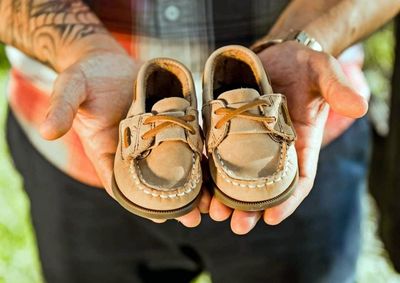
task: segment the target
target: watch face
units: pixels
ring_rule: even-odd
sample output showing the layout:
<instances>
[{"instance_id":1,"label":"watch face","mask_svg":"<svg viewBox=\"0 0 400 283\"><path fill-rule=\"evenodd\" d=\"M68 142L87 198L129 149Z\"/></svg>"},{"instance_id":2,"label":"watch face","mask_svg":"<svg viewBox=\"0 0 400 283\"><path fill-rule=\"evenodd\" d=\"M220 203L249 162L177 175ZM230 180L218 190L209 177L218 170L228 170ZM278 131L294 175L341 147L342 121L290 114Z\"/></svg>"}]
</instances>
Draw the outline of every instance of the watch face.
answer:
<instances>
[{"instance_id":1,"label":"watch face","mask_svg":"<svg viewBox=\"0 0 400 283\"><path fill-rule=\"evenodd\" d=\"M305 31L298 31L296 35L294 36L294 40L316 51L323 51L323 49L319 42L318 42L313 38L308 35Z\"/></svg>"},{"instance_id":2,"label":"watch face","mask_svg":"<svg viewBox=\"0 0 400 283\"><path fill-rule=\"evenodd\" d=\"M297 34L296 39L296 40L305 45L307 45L307 41L309 41L310 37L303 31L301 31Z\"/></svg>"},{"instance_id":3,"label":"watch face","mask_svg":"<svg viewBox=\"0 0 400 283\"><path fill-rule=\"evenodd\" d=\"M306 46L313 50L318 51L323 51L323 49L320 43L313 38L308 35L305 31L293 30L291 30L289 34L286 38L282 39L275 39L263 41L257 43L251 47L251 50L256 53L258 53L267 48L273 45L287 41L296 41L301 44Z\"/></svg>"},{"instance_id":4,"label":"watch face","mask_svg":"<svg viewBox=\"0 0 400 283\"><path fill-rule=\"evenodd\" d=\"M290 30L290 32L286 38L285 37L285 41L294 40L295 40L299 42L301 41L298 39L299 35L302 31L298 30Z\"/></svg>"}]
</instances>

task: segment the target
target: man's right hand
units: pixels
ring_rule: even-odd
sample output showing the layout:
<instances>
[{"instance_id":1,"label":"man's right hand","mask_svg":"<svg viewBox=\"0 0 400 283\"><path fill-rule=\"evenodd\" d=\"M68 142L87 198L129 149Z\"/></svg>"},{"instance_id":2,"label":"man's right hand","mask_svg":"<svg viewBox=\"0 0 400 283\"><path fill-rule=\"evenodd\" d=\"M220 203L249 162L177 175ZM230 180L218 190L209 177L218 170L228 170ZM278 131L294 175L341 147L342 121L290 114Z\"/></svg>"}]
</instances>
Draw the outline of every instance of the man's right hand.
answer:
<instances>
[{"instance_id":1,"label":"man's right hand","mask_svg":"<svg viewBox=\"0 0 400 283\"><path fill-rule=\"evenodd\" d=\"M85 3L79 0L72 1L68 0L22 0L18 1L8 0L1 0L0 5L0 41L15 47L41 62L47 64L59 73L51 98L48 113L42 125L40 130L43 137L50 140L60 138L73 126L79 136L87 155L93 164L103 185L111 196L111 180L113 169L113 160L118 141L118 128L120 120L124 118L132 101L133 84L138 66L106 30L101 22ZM179 219L185 226L192 227L198 225L200 221L200 213L197 207L194 211ZM209 207L202 202L202 211L206 212Z\"/></svg>"},{"instance_id":2,"label":"man's right hand","mask_svg":"<svg viewBox=\"0 0 400 283\"><path fill-rule=\"evenodd\" d=\"M132 102L133 96L133 85L138 67L125 52L100 51L87 54L78 60L64 71L60 73L55 83L47 116L40 129L42 136L47 139L52 140L61 137L73 127L80 138L86 153L94 166L103 186L112 197L111 182L113 170L114 155L117 147L119 122L124 119ZM196 226L201 222L200 209L205 213L208 207L207 200L208 195L204 195L201 205L188 214L178 219L182 224L188 227Z\"/></svg>"}]
</instances>

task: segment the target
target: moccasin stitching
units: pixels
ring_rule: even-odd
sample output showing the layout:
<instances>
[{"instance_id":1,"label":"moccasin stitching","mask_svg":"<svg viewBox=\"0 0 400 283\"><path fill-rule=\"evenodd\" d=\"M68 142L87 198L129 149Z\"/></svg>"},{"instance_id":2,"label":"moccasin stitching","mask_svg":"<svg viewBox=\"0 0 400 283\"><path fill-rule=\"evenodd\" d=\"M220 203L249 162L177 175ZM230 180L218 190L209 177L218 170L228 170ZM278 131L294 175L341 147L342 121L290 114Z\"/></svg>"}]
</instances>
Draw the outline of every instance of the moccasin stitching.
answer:
<instances>
[{"instance_id":1,"label":"moccasin stitching","mask_svg":"<svg viewBox=\"0 0 400 283\"><path fill-rule=\"evenodd\" d=\"M229 176L226 172L234 173L225 166L223 161L221 157L217 151L216 155L223 169L223 172L216 163L217 171L219 174L226 182L239 187L245 188L247 187L252 189L257 188L262 188L273 184L281 181L288 173L291 168L292 164L291 160L288 158L288 154L286 152L286 163L283 170L277 170L271 175L267 177L261 178L258 180L244 180L242 181L254 182L250 184L245 184L240 181ZM284 156L282 156L283 152L282 147L281 148L280 159L278 167L279 169ZM257 183L260 180L265 180L261 183Z\"/></svg>"},{"instance_id":2,"label":"moccasin stitching","mask_svg":"<svg viewBox=\"0 0 400 283\"><path fill-rule=\"evenodd\" d=\"M137 171L141 175L140 169L137 164L137 160L131 163L130 170L129 170L136 186L139 190L146 194L151 195L154 197L159 197L164 199L168 198L172 199L184 196L185 194L189 194L195 189L201 178L200 163L198 154L194 159L190 175L187 182L179 188L174 190L170 191L170 193L160 193L159 189L162 187L156 188L146 183L143 177L138 176L136 173Z\"/></svg>"},{"instance_id":3,"label":"moccasin stitching","mask_svg":"<svg viewBox=\"0 0 400 283\"><path fill-rule=\"evenodd\" d=\"M208 130L211 135L211 138L210 135L207 141L207 150L212 150L218 146L226 136L228 133L228 124L225 124L222 129L217 132L217 131L213 129L216 123L213 118L212 115L213 115L212 111L214 111L212 106L215 104L221 107L224 107L225 105L222 101L218 100L213 100L207 103L208 104L203 105L203 110L205 107L209 107L210 115L210 129Z\"/></svg>"}]
</instances>

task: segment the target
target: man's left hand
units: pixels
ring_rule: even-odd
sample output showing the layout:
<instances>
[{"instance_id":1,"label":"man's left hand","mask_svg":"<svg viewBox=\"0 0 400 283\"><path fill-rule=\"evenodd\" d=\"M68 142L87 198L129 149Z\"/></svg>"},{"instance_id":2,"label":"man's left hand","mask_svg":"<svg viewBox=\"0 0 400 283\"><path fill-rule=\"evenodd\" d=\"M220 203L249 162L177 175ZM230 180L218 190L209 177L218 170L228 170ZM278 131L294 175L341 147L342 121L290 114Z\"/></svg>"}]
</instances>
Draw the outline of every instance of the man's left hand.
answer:
<instances>
[{"instance_id":1,"label":"man's left hand","mask_svg":"<svg viewBox=\"0 0 400 283\"><path fill-rule=\"evenodd\" d=\"M263 217L266 224L277 225L292 214L312 189L316 173L319 154L325 125L330 107L338 114L351 118L360 118L367 112L368 106L367 101L353 89L351 88L344 75L337 60L331 56L325 53L314 51L296 42L286 42L271 47L258 54L271 80L274 92L284 94L287 98L291 118L297 134L297 140L295 145L298 157L299 171L299 181L293 193L289 199L277 206L258 212L249 212L231 209L220 202L214 197L211 201L209 212L212 219L222 222L231 216L231 230L237 234L246 234L254 228L259 219Z\"/></svg>"}]
</instances>

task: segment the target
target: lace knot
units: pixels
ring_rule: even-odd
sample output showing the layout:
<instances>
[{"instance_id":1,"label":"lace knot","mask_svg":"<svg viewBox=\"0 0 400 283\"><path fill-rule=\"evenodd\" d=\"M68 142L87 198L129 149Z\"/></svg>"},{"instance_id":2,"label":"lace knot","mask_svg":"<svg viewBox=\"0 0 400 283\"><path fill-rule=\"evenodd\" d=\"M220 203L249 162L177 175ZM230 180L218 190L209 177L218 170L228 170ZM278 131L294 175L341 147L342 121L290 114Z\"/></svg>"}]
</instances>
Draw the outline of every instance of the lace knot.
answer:
<instances>
[{"instance_id":1,"label":"lace knot","mask_svg":"<svg viewBox=\"0 0 400 283\"><path fill-rule=\"evenodd\" d=\"M155 115L157 116L152 116L145 119L143 123L145 125L147 125L156 122L163 122L154 128L144 133L141 137L143 139L147 139L151 138L155 136L162 130L169 126L176 125L181 127L187 130L192 134L195 134L195 129L189 124L186 122L191 122L195 120L195 119L194 115L187 115L179 117L177 117L166 115Z\"/></svg>"},{"instance_id":2,"label":"lace knot","mask_svg":"<svg viewBox=\"0 0 400 283\"><path fill-rule=\"evenodd\" d=\"M276 118L272 116L264 116L248 112L249 109L260 106L264 105L269 107L269 103L263 100L258 99L254 101L235 109L231 108L220 108L215 111L214 114L219 115L225 115L215 124L215 128L218 129L222 127L226 123L232 119L238 117L256 121L269 123L276 122Z\"/></svg>"}]
</instances>

